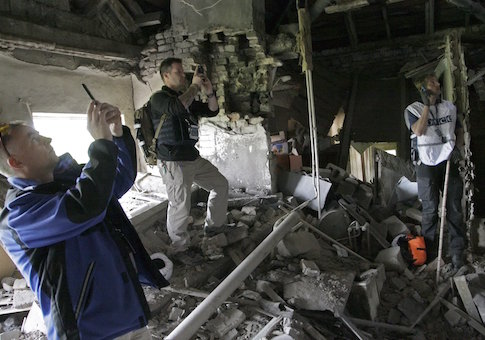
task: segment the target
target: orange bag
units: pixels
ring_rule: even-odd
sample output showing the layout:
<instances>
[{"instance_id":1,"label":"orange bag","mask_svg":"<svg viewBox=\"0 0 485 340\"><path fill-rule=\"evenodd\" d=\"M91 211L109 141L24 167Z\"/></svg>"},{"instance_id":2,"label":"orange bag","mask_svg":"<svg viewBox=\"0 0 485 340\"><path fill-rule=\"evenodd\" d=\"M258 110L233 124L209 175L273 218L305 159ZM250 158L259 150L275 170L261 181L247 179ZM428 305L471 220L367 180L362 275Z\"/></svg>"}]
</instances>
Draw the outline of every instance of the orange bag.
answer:
<instances>
[{"instance_id":1,"label":"orange bag","mask_svg":"<svg viewBox=\"0 0 485 340\"><path fill-rule=\"evenodd\" d=\"M417 266L421 266L425 263L427 258L425 241L423 236L415 236L411 234L407 235L409 249L411 253L413 260L413 265Z\"/></svg>"}]
</instances>

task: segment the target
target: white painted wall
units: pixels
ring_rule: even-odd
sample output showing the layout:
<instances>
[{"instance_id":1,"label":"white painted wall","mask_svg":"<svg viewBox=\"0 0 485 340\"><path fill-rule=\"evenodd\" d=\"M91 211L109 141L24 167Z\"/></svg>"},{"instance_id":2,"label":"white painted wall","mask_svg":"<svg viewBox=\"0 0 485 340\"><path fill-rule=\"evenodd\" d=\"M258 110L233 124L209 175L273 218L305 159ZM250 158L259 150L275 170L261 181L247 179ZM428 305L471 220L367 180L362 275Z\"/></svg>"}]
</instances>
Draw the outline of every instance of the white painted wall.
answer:
<instances>
[{"instance_id":1,"label":"white painted wall","mask_svg":"<svg viewBox=\"0 0 485 340\"><path fill-rule=\"evenodd\" d=\"M149 77L147 84L141 81L132 74L133 94L133 100L135 109L142 107L150 98L152 94L162 89L163 83L160 76L158 72Z\"/></svg>"},{"instance_id":2,"label":"white painted wall","mask_svg":"<svg viewBox=\"0 0 485 340\"><path fill-rule=\"evenodd\" d=\"M24 102L29 103L32 111L37 112L53 112L80 113L85 112L90 100L80 84L85 83L98 101L109 102L119 107L124 114L132 117L133 109L133 88L130 76L118 77L111 77L104 73L83 68L73 71L51 66L44 66L26 63L0 54L0 122L5 122L13 120L30 120L29 115ZM128 126L130 122L132 119L127 119Z\"/></svg>"}]
</instances>

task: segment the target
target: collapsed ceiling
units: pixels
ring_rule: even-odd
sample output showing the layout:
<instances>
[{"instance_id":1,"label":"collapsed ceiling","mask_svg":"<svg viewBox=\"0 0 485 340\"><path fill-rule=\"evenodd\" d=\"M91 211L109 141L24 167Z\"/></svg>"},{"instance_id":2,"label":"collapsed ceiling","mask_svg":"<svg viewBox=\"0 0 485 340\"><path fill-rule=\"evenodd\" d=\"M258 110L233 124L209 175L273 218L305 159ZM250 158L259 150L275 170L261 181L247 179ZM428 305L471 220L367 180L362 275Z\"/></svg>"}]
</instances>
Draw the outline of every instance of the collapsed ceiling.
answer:
<instances>
[{"instance_id":1,"label":"collapsed ceiling","mask_svg":"<svg viewBox=\"0 0 485 340\"><path fill-rule=\"evenodd\" d=\"M142 48L153 34L162 31L171 25L171 2L167 0L9 0L1 0L0 5L0 49L19 59L33 63L58 65L73 69L81 65L89 65L117 72L129 72L134 70ZM485 10L480 1L466 0L333 0L309 0L307 6L310 10L312 21L312 39L315 58L327 58L386 47L393 51L415 40L426 40L438 32L453 28L460 28L469 34L468 41L483 42L479 35L473 36L485 19ZM264 22L267 38L275 37L282 28L298 22L296 2L291 0L266 0L264 11ZM187 13L211 9L219 5L221 0L206 0L195 3L182 0L172 0L172 4L183 5Z\"/></svg>"}]
</instances>

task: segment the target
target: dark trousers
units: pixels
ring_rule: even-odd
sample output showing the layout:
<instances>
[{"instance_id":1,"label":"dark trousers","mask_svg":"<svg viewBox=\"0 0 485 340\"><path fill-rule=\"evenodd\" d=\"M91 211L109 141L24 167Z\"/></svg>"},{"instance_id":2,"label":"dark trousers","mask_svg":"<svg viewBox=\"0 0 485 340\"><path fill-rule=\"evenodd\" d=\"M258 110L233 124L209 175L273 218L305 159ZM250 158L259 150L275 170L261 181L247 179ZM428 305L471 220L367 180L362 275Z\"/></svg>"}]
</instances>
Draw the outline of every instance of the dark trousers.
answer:
<instances>
[{"instance_id":1,"label":"dark trousers","mask_svg":"<svg viewBox=\"0 0 485 340\"><path fill-rule=\"evenodd\" d=\"M418 195L422 202L422 233L426 242L427 248L436 247L438 242L438 236L435 241L436 228L439 228L438 223L439 219L438 212L440 193L443 189L446 167L446 161L434 166L429 166L422 164L416 166L416 173L418 188ZM462 254L465 247L465 230L464 226L461 202L463 191L463 183L456 164L451 163L449 175L446 208L447 225L449 233L449 255Z\"/></svg>"}]
</instances>

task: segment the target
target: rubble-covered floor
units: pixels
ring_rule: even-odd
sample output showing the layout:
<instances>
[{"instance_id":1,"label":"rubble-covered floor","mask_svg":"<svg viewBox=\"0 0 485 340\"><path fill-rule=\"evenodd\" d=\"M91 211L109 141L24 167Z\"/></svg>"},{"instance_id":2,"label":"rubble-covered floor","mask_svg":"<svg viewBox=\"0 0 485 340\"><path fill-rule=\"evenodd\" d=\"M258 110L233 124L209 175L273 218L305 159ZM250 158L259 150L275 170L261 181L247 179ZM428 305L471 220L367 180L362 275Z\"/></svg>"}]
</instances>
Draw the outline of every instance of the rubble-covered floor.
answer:
<instances>
[{"instance_id":1,"label":"rubble-covered floor","mask_svg":"<svg viewBox=\"0 0 485 340\"><path fill-rule=\"evenodd\" d=\"M435 267L431 264L408 269L393 247L386 249L365 231L340 238L340 245L329 241L313 230L312 226L336 237L347 234L348 223L354 219L348 213L331 219L334 230L328 230L328 217L319 222L312 211L300 211L301 219L305 221L304 225L287 235L277 247L218 309L198 331L194 339L308 339L460 339L480 339L484 337L461 316L439 301L415 327L411 326L436 297L439 290L435 284ZM164 339L272 230L274 223L296 204L294 198L276 195L265 198L248 197L231 200L228 221L234 225L228 232L205 238L202 229L204 218L204 206L193 206L190 230L192 245L190 256L175 259L170 288L161 290L144 287L153 315L149 325L154 339ZM32 302L34 296L27 296L28 287L11 280L3 283L1 308L5 311L2 317L1 332L13 332L13 339L46 339L39 331L22 334L20 330L27 312L9 313L8 308L22 308ZM454 275L465 278L472 294L485 295L477 291L485 275L485 257L476 257L457 273L449 263L442 266L441 279L442 285L446 285ZM169 243L163 217L140 235L150 253L166 252ZM375 207L368 208L375 218L375 226L387 230L380 235L391 242L397 224L414 227L416 223L396 213L400 218ZM443 299L465 310L460 294L453 283L443 294ZM382 251L391 252L381 264L373 259ZM352 248L359 256L355 256L344 247ZM338 204L329 204L332 208L338 210Z\"/></svg>"}]
</instances>

